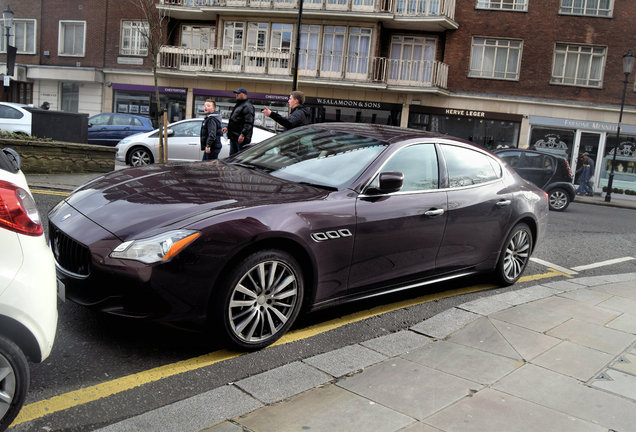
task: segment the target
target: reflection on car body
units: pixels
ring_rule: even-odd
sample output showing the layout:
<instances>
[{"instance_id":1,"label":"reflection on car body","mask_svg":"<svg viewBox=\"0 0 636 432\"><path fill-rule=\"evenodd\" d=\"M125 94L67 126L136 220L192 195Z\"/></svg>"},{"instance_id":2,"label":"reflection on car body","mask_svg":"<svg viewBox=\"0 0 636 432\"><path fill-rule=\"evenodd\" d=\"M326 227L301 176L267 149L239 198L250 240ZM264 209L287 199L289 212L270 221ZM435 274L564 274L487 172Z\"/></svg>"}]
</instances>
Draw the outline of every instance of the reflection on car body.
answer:
<instances>
[{"instance_id":1,"label":"reflection on car body","mask_svg":"<svg viewBox=\"0 0 636 432\"><path fill-rule=\"evenodd\" d=\"M327 123L301 127L281 134L225 159L204 163L152 165L113 172L81 187L49 213L51 237L61 241L56 256L59 277L64 281L69 300L112 314L165 321L210 324L233 345L252 350L272 343L288 330L301 310L310 310L479 272L494 273L503 284L513 284L521 275L538 240L544 234L548 207L545 193L525 181L493 155L464 141L415 130L365 124Z\"/></svg>"}]
</instances>

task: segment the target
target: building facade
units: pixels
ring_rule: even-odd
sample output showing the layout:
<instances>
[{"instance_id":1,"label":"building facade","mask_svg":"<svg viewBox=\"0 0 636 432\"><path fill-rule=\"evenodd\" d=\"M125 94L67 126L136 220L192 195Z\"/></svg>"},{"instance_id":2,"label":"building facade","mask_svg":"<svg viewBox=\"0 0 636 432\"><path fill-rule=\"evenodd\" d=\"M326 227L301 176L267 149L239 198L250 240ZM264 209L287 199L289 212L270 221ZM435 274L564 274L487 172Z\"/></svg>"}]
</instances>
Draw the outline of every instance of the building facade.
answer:
<instances>
[{"instance_id":1,"label":"building facade","mask_svg":"<svg viewBox=\"0 0 636 432\"><path fill-rule=\"evenodd\" d=\"M605 186L613 150L617 148L615 187L636 190L636 88L631 74L619 141L616 136L623 85L622 57L629 49L636 50L636 34L631 31L630 18L636 14L636 1L615 0L304 0L300 18L298 0L156 0L155 15L161 18L162 40L156 60L161 104L171 121L202 115L202 103L209 97L214 98L223 115L228 116L234 103L233 89L244 86L257 109L257 121L271 127L271 120L259 115L262 106L285 113L297 61L298 88L306 94L314 121L351 121L397 125L447 133L490 147L532 147L554 152L566 156L575 169L580 154L587 151L595 161L595 190ZM24 0L11 6L15 13L12 44L18 47L17 70L3 99L40 105L45 99L56 109L93 114L112 111L145 114L153 111L154 83L146 35L149 23L137 4L146 0L116 1Z\"/></svg>"}]
</instances>

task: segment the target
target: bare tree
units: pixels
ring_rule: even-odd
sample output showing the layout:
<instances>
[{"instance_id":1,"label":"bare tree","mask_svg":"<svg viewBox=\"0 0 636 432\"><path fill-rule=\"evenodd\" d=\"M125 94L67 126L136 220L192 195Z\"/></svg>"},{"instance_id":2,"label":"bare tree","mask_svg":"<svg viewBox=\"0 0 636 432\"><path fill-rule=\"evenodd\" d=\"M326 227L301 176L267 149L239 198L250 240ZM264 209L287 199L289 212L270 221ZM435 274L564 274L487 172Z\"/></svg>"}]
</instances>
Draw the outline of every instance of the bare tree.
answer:
<instances>
[{"instance_id":1,"label":"bare tree","mask_svg":"<svg viewBox=\"0 0 636 432\"><path fill-rule=\"evenodd\" d=\"M158 0L129 0L129 2L137 7L143 15L147 23L147 27L143 26L137 27L140 34L146 39L148 52L151 62L151 67L153 78L156 105L157 109L155 113L157 125L161 125L162 129L166 127L162 123L160 97L158 87L157 64L160 47L164 43L167 30L168 13L169 9L157 9ZM161 162L165 162L166 156L162 149L166 148L163 141L163 134L159 134L159 143L160 151L159 158Z\"/></svg>"}]
</instances>

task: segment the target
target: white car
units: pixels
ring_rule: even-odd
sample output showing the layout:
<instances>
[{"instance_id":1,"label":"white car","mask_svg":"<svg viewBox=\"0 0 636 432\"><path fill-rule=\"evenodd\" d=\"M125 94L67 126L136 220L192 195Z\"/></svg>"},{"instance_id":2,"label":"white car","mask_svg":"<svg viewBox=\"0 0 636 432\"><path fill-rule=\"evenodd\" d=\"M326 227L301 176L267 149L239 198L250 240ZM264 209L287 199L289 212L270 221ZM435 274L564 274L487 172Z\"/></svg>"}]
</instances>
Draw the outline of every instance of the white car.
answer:
<instances>
[{"instance_id":1,"label":"white car","mask_svg":"<svg viewBox=\"0 0 636 432\"><path fill-rule=\"evenodd\" d=\"M27 358L34 362L41 362L49 356L55 338L57 322L57 302L56 271L53 255L46 241L38 211L23 174L19 169L19 158L13 150L0 149L0 373L0 430L5 430L12 422L22 407L29 385L29 366Z\"/></svg>"},{"instance_id":2,"label":"white car","mask_svg":"<svg viewBox=\"0 0 636 432\"><path fill-rule=\"evenodd\" d=\"M27 105L15 103L4 102L0 102L0 130L3 131L13 133L19 133L27 135L31 135L32 127L32 113L26 109Z\"/></svg>"},{"instance_id":3,"label":"white car","mask_svg":"<svg viewBox=\"0 0 636 432\"><path fill-rule=\"evenodd\" d=\"M200 148L200 134L202 118L194 118L176 122L169 125L167 132L168 136L167 151L169 161L202 161L203 152ZM154 131L132 135L121 140L117 145L116 160L132 166L140 166L152 163L158 159L159 139L159 128ZM258 143L276 134L254 125L252 143ZM219 158L226 158L229 154L229 141L225 136L222 140L223 146Z\"/></svg>"}]
</instances>

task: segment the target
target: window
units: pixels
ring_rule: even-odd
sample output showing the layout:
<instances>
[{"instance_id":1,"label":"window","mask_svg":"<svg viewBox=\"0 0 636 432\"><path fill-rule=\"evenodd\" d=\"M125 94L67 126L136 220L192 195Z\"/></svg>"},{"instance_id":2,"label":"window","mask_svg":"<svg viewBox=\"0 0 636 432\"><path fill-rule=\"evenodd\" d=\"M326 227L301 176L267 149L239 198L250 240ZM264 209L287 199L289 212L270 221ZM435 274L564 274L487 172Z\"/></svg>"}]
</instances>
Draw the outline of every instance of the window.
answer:
<instances>
[{"instance_id":1,"label":"window","mask_svg":"<svg viewBox=\"0 0 636 432\"><path fill-rule=\"evenodd\" d=\"M608 17L612 16L613 2L612 0L561 0L561 3L559 12L562 14L595 16Z\"/></svg>"},{"instance_id":2,"label":"window","mask_svg":"<svg viewBox=\"0 0 636 432\"><path fill-rule=\"evenodd\" d=\"M347 60L347 72L350 74L355 74L366 75L368 70L371 38L371 34L372 30L369 28L351 27L349 30L348 53Z\"/></svg>"},{"instance_id":3,"label":"window","mask_svg":"<svg viewBox=\"0 0 636 432\"><path fill-rule=\"evenodd\" d=\"M64 81L61 85L61 95L62 103L61 105L62 111L75 113L79 112L79 85L76 83L64 83Z\"/></svg>"},{"instance_id":4,"label":"window","mask_svg":"<svg viewBox=\"0 0 636 432\"><path fill-rule=\"evenodd\" d=\"M577 45L571 45L557 42L554 55L551 83L556 84L600 88L602 84L606 47L601 47Z\"/></svg>"},{"instance_id":5,"label":"window","mask_svg":"<svg viewBox=\"0 0 636 432\"><path fill-rule=\"evenodd\" d=\"M148 53L148 41L147 37L149 28L147 22L143 21L122 21L120 52L121 55L131 55L146 56Z\"/></svg>"},{"instance_id":6,"label":"window","mask_svg":"<svg viewBox=\"0 0 636 432\"><path fill-rule=\"evenodd\" d=\"M86 21L60 21L60 25L58 51L60 56L85 56L85 37Z\"/></svg>"},{"instance_id":7,"label":"window","mask_svg":"<svg viewBox=\"0 0 636 432\"><path fill-rule=\"evenodd\" d=\"M431 83L433 75L433 67L437 40L433 38L413 37L409 36L393 35L391 42L388 79L393 83L410 82L414 82Z\"/></svg>"},{"instance_id":8,"label":"window","mask_svg":"<svg viewBox=\"0 0 636 432\"><path fill-rule=\"evenodd\" d=\"M299 58L298 70L304 70L315 71L317 67L317 60L320 35L320 25L303 25L300 37Z\"/></svg>"},{"instance_id":9,"label":"window","mask_svg":"<svg viewBox=\"0 0 636 432\"><path fill-rule=\"evenodd\" d=\"M495 162L491 162L489 157L484 154L473 150L455 146L447 145L442 145L444 156L446 163L449 181L449 187L454 188L467 186L484 183L498 178L502 174L496 172L493 167L499 165Z\"/></svg>"},{"instance_id":10,"label":"window","mask_svg":"<svg viewBox=\"0 0 636 432\"><path fill-rule=\"evenodd\" d=\"M97 126L106 125L110 124L110 120L112 116L112 114L102 114L94 116L90 120L90 122L92 126Z\"/></svg>"},{"instance_id":11,"label":"window","mask_svg":"<svg viewBox=\"0 0 636 432\"><path fill-rule=\"evenodd\" d=\"M200 49L207 49L214 48L215 32L215 27L211 26L195 26L185 25L182 26L181 39L181 46L185 48Z\"/></svg>"},{"instance_id":12,"label":"window","mask_svg":"<svg viewBox=\"0 0 636 432\"><path fill-rule=\"evenodd\" d=\"M322 56L321 69L322 75L326 76L330 74L338 76L342 69L343 59L344 43L345 39L346 27L342 26L324 26L323 31Z\"/></svg>"},{"instance_id":13,"label":"window","mask_svg":"<svg viewBox=\"0 0 636 432\"><path fill-rule=\"evenodd\" d=\"M382 172L399 172L403 174L404 178L403 186L400 191L417 191L434 189L438 189L438 172L437 155L434 144L420 144L407 147L398 151L387 163L382 169ZM379 187L379 177L371 184L376 187Z\"/></svg>"},{"instance_id":14,"label":"window","mask_svg":"<svg viewBox=\"0 0 636 432\"><path fill-rule=\"evenodd\" d=\"M24 115L19 111L12 107L4 105L0 105L0 118L13 119L21 119Z\"/></svg>"},{"instance_id":15,"label":"window","mask_svg":"<svg viewBox=\"0 0 636 432\"><path fill-rule=\"evenodd\" d=\"M11 31L10 42L11 45L17 47L17 54L35 54L35 43L36 37L35 33L36 29L36 21L31 19L14 19L13 26ZM0 27L1 34L0 41L1 51L6 53L6 29L4 26L4 21L2 21L2 25Z\"/></svg>"},{"instance_id":16,"label":"window","mask_svg":"<svg viewBox=\"0 0 636 432\"><path fill-rule=\"evenodd\" d=\"M519 73L522 45L522 41L516 40L481 38L474 37L472 43L471 58L469 76L472 77L496 79L519 80Z\"/></svg>"},{"instance_id":17,"label":"window","mask_svg":"<svg viewBox=\"0 0 636 432\"><path fill-rule=\"evenodd\" d=\"M498 156L512 167L515 168L520 166L521 154L521 152L517 151L511 151L509 152L497 153Z\"/></svg>"},{"instance_id":18,"label":"window","mask_svg":"<svg viewBox=\"0 0 636 432\"><path fill-rule=\"evenodd\" d=\"M527 11L528 5L528 0L477 0L476 9L491 9L506 10L523 11Z\"/></svg>"}]
</instances>

